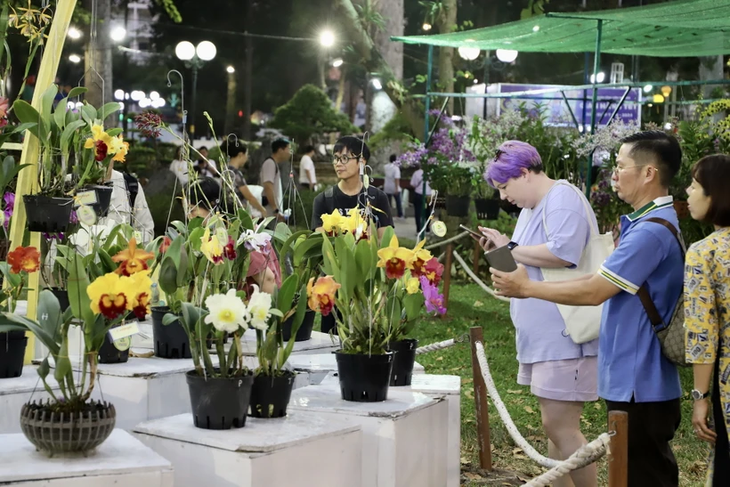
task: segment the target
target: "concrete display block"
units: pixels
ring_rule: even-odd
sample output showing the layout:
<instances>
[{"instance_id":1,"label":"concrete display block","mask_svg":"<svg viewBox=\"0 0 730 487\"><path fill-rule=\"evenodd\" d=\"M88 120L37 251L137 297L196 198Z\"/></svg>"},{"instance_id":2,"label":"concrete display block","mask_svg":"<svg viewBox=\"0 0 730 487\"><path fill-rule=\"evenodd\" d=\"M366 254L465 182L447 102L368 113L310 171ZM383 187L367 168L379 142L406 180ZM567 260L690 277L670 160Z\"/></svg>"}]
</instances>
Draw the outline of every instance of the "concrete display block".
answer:
<instances>
[{"instance_id":1,"label":"concrete display block","mask_svg":"<svg viewBox=\"0 0 730 487\"><path fill-rule=\"evenodd\" d=\"M286 418L272 419L247 418L245 428L228 430L207 430L194 427L191 413L147 422L134 427L135 435L146 445L172 462L175 472L174 487L198 487L208 485L218 487L360 487L362 447L362 437L358 426L307 412L296 411L289 414Z\"/></svg>"},{"instance_id":2,"label":"concrete display block","mask_svg":"<svg viewBox=\"0 0 730 487\"><path fill-rule=\"evenodd\" d=\"M0 379L0 434L20 433L20 414L22 406L31 400L45 400L51 396L47 393L41 380L37 373L37 366L25 365L21 376L17 378ZM49 384L54 391L58 390L58 386L51 374L47 379Z\"/></svg>"},{"instance_id":3,"label":"concrete display block","mask_svg":"<svg viewBox=\"0 0 730 487\"><path fill-rule=\"evenodd\" d=\"M87 457L81 455L48 457L36 451L34 446L21 434L0 435L0 485L16 485L24 487L98 487L105 486L126 487L173 487L173 473L171 463L148 448L130 434L122 430L115 429L108 439Z\"/></svg>"},{"instance_id":4,"label":"concrete display block","mask_svg":"<svg viewBox=\"0 0 730 487\"><path fill-rule=\"evenodd\" d=\"M327 385L309 386L293 391L289 407L292 412L307 411L317 414L329 421L344 421L352 425L359 425L362 429L362 487L444 487L447 483L446 463L448 428L448 406L446 400L430 397L421 393L390 387L387 401L372 403L347 402L341 399L338 384L328 381Z\"/></svg>"},{"instance_id":5,"label":"concrete display block","mask_svg":"<svg viewBox=\"0 0 730 487\"><path fill-rule=\"evenodd\" d=\"M337 371L337 367L335 354L331 353L313 353L311 354L292 354L289 358L288 362L293 369L301 373L302 377L302 382L306 379L308 385L319 385L329 373ZM416 361L413 372L415 374L424 374L425 370L423 366Z\"/></svg>"},{"instance_id":6,"label":"concrete display block","mask_svg":"<svg viewBox=\"0 0 730 487\"><path fill-rule=\"evenodd\" d=\"M446 463L447 475L446 487L458 487L460 483L460 428L461 424L460 413L460 395L461 377L449 375L414 374L411 385L397 388L422 393L431 397L444 398L448 406L448 422Z\"/></svg>"}]
</instances>

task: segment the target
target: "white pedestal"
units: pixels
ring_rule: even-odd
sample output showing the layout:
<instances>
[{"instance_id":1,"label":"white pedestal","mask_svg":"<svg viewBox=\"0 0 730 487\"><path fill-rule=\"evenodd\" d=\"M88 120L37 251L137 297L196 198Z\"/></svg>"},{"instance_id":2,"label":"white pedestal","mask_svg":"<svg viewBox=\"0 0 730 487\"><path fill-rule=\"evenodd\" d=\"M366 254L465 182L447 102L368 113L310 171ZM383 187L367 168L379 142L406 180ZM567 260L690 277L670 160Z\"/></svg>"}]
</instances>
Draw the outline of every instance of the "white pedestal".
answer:
<instances>
[{"instance_id":1,"label":"white pedestal","mask_svg":"<svg viewBox=\"0 0 730 487\"><path fill-rule=\"evenodd\" d=\"M306 380L308 385L319 385L329 373L337 371L337 367L335 354L329 353L314 353L310 354L292 354L287 361L296 371L300 372L301 380ZM425 374L424 367L420 364L415 362L413 374Z\"/></svg>"},{"instance_id":2,"label":"white pedestal","mask_svg":"<svg viewBox=\"0 0 730 487\"><path fill-rule=\"evenodd\" d=\"M171 461L175 471L175 487L197 487L209 485L219 487L360 487L362 446L361 433L358 426L328 419L321 415L298 411L280 419L260 419L248 417L244 428L228 430L207 430L194 427L191 414L186 414L140 424L133 429L137 437L156 452Z\"/></svg>"},{"instance_id":3,"label":"white pedestal","mask_svg":"<svg viewBox=\"0 0 730 487\"><path fill-rule=\"evenodd\" d=\"M461 424L460 413L460 395L461 377L448 375L413 374L411 386L398 387L397 389L409 390L422 393L431 397L444 398L448 406L448 422L446 463L447 475L446 487L458 487L460 483L460 428Z\"/></svg>"},{"instance_id":4,"label":"white pedestal","mask_svg":"<svg viewBox=\"0 0 730 487\"><path fill-rule=\"evenodd\" d=\"M362 487L443 487L447 484L446 475L446 464L448 408L446 401L429 397L421 393L390 388L387 401L375 403L348 402L341 399L338 384L328 384L303 388L293 391L289 409L294 412L305 411L316 413L326 420L345 421L349 424L361 426L363 435L362 446Z\"/></svg>"},{"instance_id":5,"label":"white pedestal","mask_svg":"<svg viewBox=\"0 0 730 487\"><path fill-rule=\"evenodd\" d=\"M0 485L16 485L24 487L100 487L104 486L125 487L173 487L173 473L171 463L155 453L125 431L115 429L109 438L88 457L79 456L69 457L60 456L49 458L45 455L36 451L34 446L21 434L0 435Z\"/></svg>"},{"instance_id":6,"label":"white pedestal","mask_svg":"<svg viewBox=\"0 0 730 487\"><path fill-rule=\"evenodd\" d=\"M20 433L20 414L22 406L30 400L44 400L50 397L45 388L37 373L37 366L25 365L21 377L5 379L0 379L0 434ZM51 374L47 379L55 393L58 389L57 383Z\"/></svg>"}]
</instances>

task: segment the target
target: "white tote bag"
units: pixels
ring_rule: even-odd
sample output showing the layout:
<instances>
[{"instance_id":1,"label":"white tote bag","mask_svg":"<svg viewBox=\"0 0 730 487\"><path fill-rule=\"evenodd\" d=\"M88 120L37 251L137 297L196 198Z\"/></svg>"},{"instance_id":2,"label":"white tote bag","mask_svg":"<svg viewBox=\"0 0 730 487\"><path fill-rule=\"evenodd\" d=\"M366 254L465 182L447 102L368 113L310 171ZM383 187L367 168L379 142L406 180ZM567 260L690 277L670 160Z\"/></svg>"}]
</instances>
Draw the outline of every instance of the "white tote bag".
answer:
<instances>
[{"instance_id":1,"label":"white tote bag","mask_svg":"<svg viewBox=\"0 0 730 487\"><path fill-rule=\"evenodd\" d=\"M560 185L568 186L577 192L583 202L591 230L591 236L578 264L575 268L541 268L544 281L550 282L571 280L582 276L596 274L603 263L613 251L615 247L612 233L600 234L595 230L590 218L592 211L587 199L580 190L571 184L558 181L553 187ZM572 306L557 304L558 309L566 324L566 332L576 344L581 344L598 338L603 305L593 306ZM544 208L542 217L544 229L547 237L548 232Z\"/></svg>"}]
</instances>

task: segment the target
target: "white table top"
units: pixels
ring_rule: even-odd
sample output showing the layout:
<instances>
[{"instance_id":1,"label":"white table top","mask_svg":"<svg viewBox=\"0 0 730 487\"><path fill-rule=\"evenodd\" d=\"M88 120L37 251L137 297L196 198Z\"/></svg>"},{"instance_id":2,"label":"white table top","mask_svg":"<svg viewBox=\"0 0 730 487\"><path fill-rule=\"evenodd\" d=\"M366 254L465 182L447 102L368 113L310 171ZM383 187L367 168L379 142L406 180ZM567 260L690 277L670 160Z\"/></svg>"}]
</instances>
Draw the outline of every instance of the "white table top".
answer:
<instances>
[{"instance_id":1,"label":"white table top","mask_svg":"<svg viewBox=\"0 0 730 487\"><path fill-rule=\"evenodd\" d=\"M80 455L48 457L44 454L37 452L34 446L21 434L0 435L0 483L53 479L166 470L172 470L171 464L124 430L115 429L107 440L98 447L95 453L85 457Z\"/></svg>"},{"instance_id":2,"label":"white table top","mask_svg":"<svg viewBox=\"0 0 730 487\"><path fill-rule=\"evenodd\" d=\"M247 417L245 427L226 430L210 430L195 428L191 414L184 414L145 422L136 426L133 431L139 433L236 452L266 453L303 443L313 439L335 436L359 430L359 425L349 425L307 412L290 412L286 418L264 419Z\"/></svg>"},{"instance_id":3,"label":"white table top","mask_svg":"<svg viewBox=\"0 0 730 487\"><path fill-rule=\"evenodd\" d=\"M44 391L44 386L37 372L37 366L33 365L24 365L21 377L14 378L0 379L0 396L5 395L25 393L36 391ZM58 385L51 373L46 379L49 385L54 390L58 390Z\"/></svg>"},{"instance_id":4,"label":"white table top","mask_svg":"<svg viewBox=\"0 0 730 487\"><path fill-rule=\"evenodd\" d=\"M311 372L328 372L337 370L336 355L331 353L305 354L293 354L289 357L288 362L295 370L299 370ZM423 373L425 369L422 365L416 362L413 369L415 374Z\"/></svg>"}]
</instances>

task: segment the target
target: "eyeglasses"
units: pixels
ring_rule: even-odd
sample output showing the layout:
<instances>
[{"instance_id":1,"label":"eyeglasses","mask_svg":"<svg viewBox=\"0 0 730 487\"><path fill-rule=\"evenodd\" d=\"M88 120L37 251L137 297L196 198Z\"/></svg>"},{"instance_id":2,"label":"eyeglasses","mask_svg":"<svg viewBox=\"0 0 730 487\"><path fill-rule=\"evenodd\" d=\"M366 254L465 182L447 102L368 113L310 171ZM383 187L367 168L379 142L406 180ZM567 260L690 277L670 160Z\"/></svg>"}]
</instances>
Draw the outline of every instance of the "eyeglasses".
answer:
<instances>
[{"instance_id":1,"label":"eyeglasses","mask_svg":"<svg viewBox=\"0 0 730 487\"><path fill-rule=\"evenodd\" d=\"M335 156L333 160L333 165L344 165L348 164L351 160L355 160L359 158L356 156L351 155L349 156Z\"/></svg>"},{"instance_id":2,"label":"eyeglasses","mask_svg":"<svg viewBox=\"0 0 730 487\"><path fill-rule=\"evenodd\" d=\"M626 167L620 167L617 165L613 166L612 171L614 173L622 173L629 169L633 168L637 168L649 165L651 164L639 164L637 165ZM658 171L657 167L651 166L655 169L654 170Z\"/></svg>"}]
</instances>

